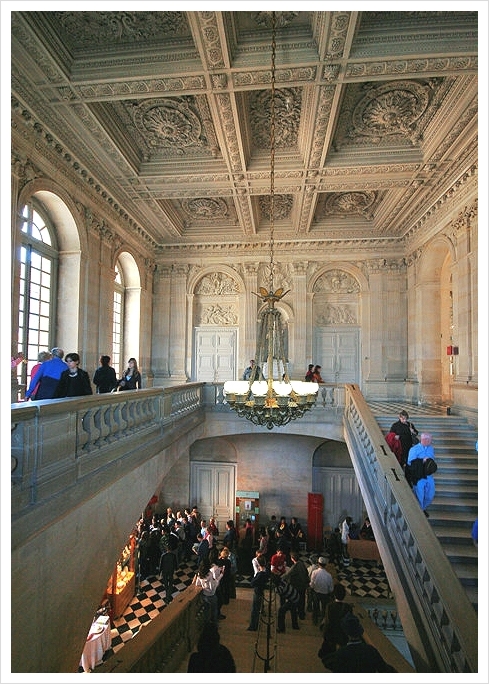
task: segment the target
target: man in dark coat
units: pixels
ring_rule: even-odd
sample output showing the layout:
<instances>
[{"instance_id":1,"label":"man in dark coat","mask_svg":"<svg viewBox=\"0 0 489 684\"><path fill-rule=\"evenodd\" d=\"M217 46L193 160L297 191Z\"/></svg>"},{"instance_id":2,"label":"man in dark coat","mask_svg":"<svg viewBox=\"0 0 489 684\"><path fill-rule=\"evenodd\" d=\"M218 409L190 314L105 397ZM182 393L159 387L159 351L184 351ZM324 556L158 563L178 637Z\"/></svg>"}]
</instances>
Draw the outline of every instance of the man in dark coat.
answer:
<instances>
[{"instance_id":1,"label":"man in dark coat","mask_svg":"<svg viewBox=\"0 0 489 684\"><path fill-rule=\"evenodd\" d=\"M162 553L159 564L159 571L165 592L165 601L168 605L173 599L172 595L173 591L173 583L174 573L177 568L177 559L174 551L167 550Z\"/></svg>"},{"instance_id":2,"label":"man in dark coat","mask_svg":"<svg viewBox=\"0 0 489 684\"><path fill-rule=\"evenodd\" d=\"M356 615L348 613L341 621L341 626L348 636L348 641L346 645L322 659L325 668L333 672L352 673L391 672L397 672L394 668L384 660L377 649L363 640L362 635L364 630L359 619Z\"/></svg>"}]
</instances>

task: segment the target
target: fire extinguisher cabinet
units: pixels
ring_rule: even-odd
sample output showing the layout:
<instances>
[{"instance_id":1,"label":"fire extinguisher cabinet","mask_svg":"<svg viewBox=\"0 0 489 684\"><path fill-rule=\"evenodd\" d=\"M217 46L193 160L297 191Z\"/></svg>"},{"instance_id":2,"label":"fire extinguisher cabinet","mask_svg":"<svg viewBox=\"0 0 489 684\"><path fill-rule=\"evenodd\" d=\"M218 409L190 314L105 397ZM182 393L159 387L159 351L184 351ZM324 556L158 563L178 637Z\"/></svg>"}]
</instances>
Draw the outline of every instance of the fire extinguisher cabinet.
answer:
<instances>
[{"instance_id":1,"label":"fire extinguisher cabinet","mask_svg":"<svg viewBox=\"0 0 489 684\"><path fill-rule=\"evenodd\" d=\"M323 517L324 501L322 493L308 493L308 510L307 533L307 542L308 550L312 551L321 552L323 549Z\"/></svg>"}]
</instances>

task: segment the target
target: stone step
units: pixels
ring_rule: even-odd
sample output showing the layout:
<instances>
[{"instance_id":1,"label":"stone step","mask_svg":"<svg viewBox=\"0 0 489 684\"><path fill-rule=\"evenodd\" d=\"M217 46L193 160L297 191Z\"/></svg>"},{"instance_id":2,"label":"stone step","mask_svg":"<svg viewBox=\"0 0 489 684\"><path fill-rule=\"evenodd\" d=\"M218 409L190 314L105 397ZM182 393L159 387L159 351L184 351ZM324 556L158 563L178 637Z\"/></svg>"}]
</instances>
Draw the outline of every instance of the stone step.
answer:
<instances>
[{"instance_id":1,"label":"stone step","mask_svg":"<svg viewBox=\"0 0 489 684\"><path fill-rule=\"evenodd\" d=\"M449 482L445 481L440 482L435 473L436 496L454 497L459 498L474 499L474 498L478 500L478 490L476 486L471 486L466 484L457 486L455 479Z\"/></svg>"},{"instance_id":2,"label":"stone step","mask_svg":"<svg viewBox=\"0 0 489 684\"><path fill-rule=\"evenodd\" d=\"M435 478L436 489L434 501L429 508L429 522L455 572L476 610L478 601L478 551L471 539L472 524L478 513L478 457L475 447L477 431L463 419L453 416L430 415L412 411L407 408L410 418L419 432L424 431L432 435L438 469ZM395 413L390 415L376 415L377 422L385 435L397 418Z\"/></svg>"},{"instance_id":3,"label":"stone step","mask_svg":"<svg viewBox=\"0 0 489 684\"><path fill-rule=\"evenodd\" d=\"M460 482L464 486L473 486L478 487L478 474L476 469L470 470L467 472L457 472L451 473L439 468L435 475L436 481L437 483L451 482L455 479L456 482Z\"/></svg>"},{"instance_id":4,"label":"stone step","mask_svg":"<svg viewBox=\"0 0 489 684\"><path fill-rule=\"evenodd\" d=\"M474 586L474 587L478 585L478 568L477 564L457 562L450 563L454 571L464 587L467 586Z\"/></svg>"},{"instance_id":5,"label":"stone step","mask_svg":"<svg viewBox=\"0 0 489 684\"><path fill-rule=\"evenodd\" d=\"M436 521L430 517L430 522L437 537L441 537L443 536L451 539L455 542L459 541L462 543L466 541L468 543L473 544L471 537L472 522L469 521L461 523L457 521L446 521L446 524L440 524L439 521Z\"/></svg>"},{"instance_id":6,"label":"stone step","mask_svg":"<svg viewBox=\"0 0 489 684\"><path fill-rule=\"evenodd\" d=\"M447 556L451 562L462 563L466 563L468 567L470 565L478 565L478 550L473 543L467 544L463 544L443 543L443 548Z\"/></svg>"},{"instance_id":7,"label":"stone step","mask_svg":"<svg viewBox=\"0 0 489 684\"><path fill-rule=\"evenodd\" d=\"M472 511L456 510L445 505L436 507L434 502L430 508L430 522L432 525L447 526L462 526L466 525L470 531L475 518Z\"/></svg>"},{"instance_id":8,"label":"stone step","mask_svg":"<svg viewBox=\"0 0 489 684\"><path fill-rule=\"evenodd\" d=\"M455 494L449 497L449 501L441 501L440 495L437 499L436 488L435 490L435 497L432 504L431 503L430 509L437 510L448 505L458 511L466 509L473 509L478 507L478 500L476 499L463 496L455 496Z\"/></svg>"}]
</instances>

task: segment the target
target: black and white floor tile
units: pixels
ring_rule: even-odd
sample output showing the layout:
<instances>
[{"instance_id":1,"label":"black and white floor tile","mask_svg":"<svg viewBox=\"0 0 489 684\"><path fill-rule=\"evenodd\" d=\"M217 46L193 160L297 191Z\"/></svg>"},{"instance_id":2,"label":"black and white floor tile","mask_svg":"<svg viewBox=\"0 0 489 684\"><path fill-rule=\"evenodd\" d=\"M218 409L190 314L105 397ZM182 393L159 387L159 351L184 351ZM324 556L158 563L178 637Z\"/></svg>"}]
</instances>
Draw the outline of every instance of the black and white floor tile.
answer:
<instances>
[{"instance_id":1,"label":"black and white floor tile","mask_svg":"<svg viewBox=\"0 0 489 684\"><path fill-rule=\"evenodd\" d=\"M133 599L123 615L114 621L111 632L112 640L111 648L105 653L104 662L116 653L148 623L166 608L164 587L157 576L150 576L141 582ZM345 587L348 593L364 598L385 599L391 599L392 595L382 566L373 561L352 560L348 567L339 567L337 571L338 579ZM196 570L195 560L191 560L187 563L182 563L175 575L173 597L191 584ZM236 578L236 587L246 587L250 586L251 575L237 573ZM301 558L309 565L309 554L304 554Z\"/></svg>"}]
</instances>

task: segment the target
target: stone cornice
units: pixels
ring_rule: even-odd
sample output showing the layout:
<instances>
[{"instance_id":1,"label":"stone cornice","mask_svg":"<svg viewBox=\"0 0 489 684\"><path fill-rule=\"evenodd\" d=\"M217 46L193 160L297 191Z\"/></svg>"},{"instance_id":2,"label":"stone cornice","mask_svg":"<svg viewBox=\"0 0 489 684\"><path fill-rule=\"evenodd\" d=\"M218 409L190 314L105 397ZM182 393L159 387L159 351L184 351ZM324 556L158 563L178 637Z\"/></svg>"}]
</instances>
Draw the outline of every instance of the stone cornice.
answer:
<instances>
[{"instance_id":1,"label":"stone cornice","mask_svg":"<svg viewBox=\"0 0 489 684\"><path fill-rule=\"evenodd\" d=\"M113 214L115 222L119 224L123 221L129 231L140 241L146 242L148 247L153 249L157 247L157 243L139 226L92 175L64 147L61 143L54 138L49 131L45 130L28 109L23 106L18 100L12 100L13 127L24 130L35 141L36 147L43 145L43 155L54 163L57 167L61 166L64 170L67 177L84 183L86 192L92 197L97 196L105 205L106 210Z\"/></svg>"}]
</instances>

